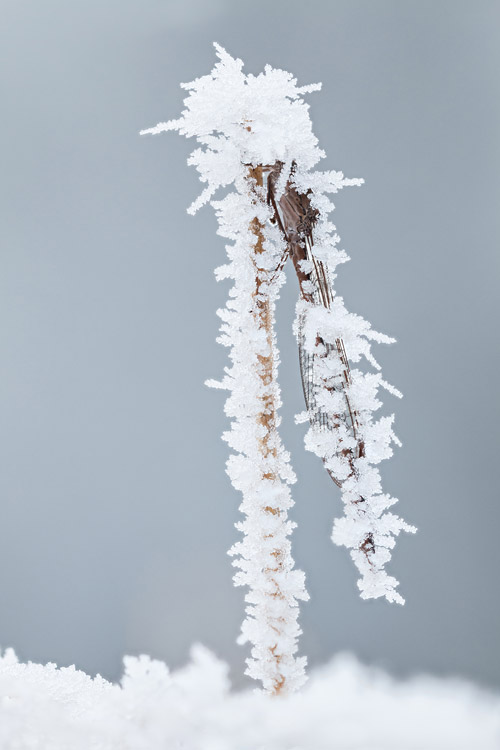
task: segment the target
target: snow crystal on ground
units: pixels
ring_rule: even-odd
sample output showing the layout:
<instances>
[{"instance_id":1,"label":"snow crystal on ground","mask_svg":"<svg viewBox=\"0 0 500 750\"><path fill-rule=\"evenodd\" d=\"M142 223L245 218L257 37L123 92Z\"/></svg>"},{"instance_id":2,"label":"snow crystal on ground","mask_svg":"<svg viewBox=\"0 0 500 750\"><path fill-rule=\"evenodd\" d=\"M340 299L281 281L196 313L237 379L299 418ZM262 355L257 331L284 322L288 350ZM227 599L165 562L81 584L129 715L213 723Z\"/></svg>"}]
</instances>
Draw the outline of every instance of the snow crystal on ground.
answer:
<instances>
[{"instance_id":1,"label":"snow crystal on ground","mask_svg":"<svg viewBox=\"0 0 500 750\"><path fill-rule=\"evenodd\" d=\"M170 674L164 663L144 657L126 657L124 676L118 686L98 677L93 679L72 667L58 669L55 665L21 664L10 649L0 659L0 750L171 750L181 748L197 750L498 750L500 746L500 698L463 681L421 677L399 683L383 673L362 666L351 656L339 656L328 665L315 671L302 692L291 696L274 698L253 691L231 692L225 665L203 647L197 645L192 651L190 664Z\"/></svg>"}]
</instances>

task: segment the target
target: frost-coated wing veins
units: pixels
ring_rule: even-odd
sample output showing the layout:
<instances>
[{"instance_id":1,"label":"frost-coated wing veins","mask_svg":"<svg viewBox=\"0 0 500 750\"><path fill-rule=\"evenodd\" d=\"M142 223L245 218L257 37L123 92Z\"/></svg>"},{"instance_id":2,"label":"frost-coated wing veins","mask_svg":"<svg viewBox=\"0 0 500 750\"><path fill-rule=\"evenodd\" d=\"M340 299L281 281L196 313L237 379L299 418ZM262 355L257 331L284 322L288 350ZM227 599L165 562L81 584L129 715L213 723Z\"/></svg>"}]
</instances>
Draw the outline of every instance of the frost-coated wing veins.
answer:
<instances>
[{"instance_id":1,"label":"frost-coated wing veins","mask_svg":"<svg viewBox=\"0 0 500 750\"><path fill-rule=\"evenodd\" d=\"M327 255L315 255L314 234L322 213L314 204L314 190L299 190L294 179L297 164L293 163L284 177L285 164L278 162L267 169L267 200L273 211L272 221L278 225L286 241L287 255L292 259L299 283L300 299L295 329L298 342L301 377L310 429L306 441L307 446L321 457L331 478L342 491L346 514L344 519L336 521L332 539L351 548L351 554L363 577L359 585L364 597L385 595L389 600L403 603L403 599L395 590L396 580L385 573L383 566L390 557L389 549L395 544L393 537L401 530L414 531L394 514L382 512L396 500L380 494L380 473L369 464L377 463L373 449L367 459L365 440L368 435L372 443L374 437L385 445L385 453L391 454L390 441L398 442L392 430L392 418L373 423L370 409L363 408L362 391L371 378L356 370L354 383L343 337L333 326L317 325L312 332L307 330L312 315L321 309L331 317L334 295ZM378 383L396 395L401 395L378 376ZM372 393L372 409L380 406ZM378 368L369 351L364 354ZM336 311L344 314L343 301L339 300L341 307ZM379 335L379 340L390 340Z\"/></svg>"},{"instance_id":2,"label":"frost-coated wing veins","mask_svg":"<svg viewBox=\"0 0 500 750\"><path fill-rule=\"evenodd\" d=\"M300 369L304 396L310 420L315 424L331 432L343 423L356 442L355 449L345 447L342 452L348 459L354 474L353 459L364 456L364 442L359 437L359 427L358 416L351 406L347 388L351 383L350 368L342 338L336 338L335 345L325 342L318 334L316 342L321 352L310 355L305 346L302 322L299 320L298 340ZM311 206L309 195L298 193L289 180L280 198L276 201L276 183L283 165L277 165L269 171L268 184L268 201L274 209L274 219L278 224L286 240L288 253L292 260L298 279L301 298L313 305L321 305L329 309L333 295L327 271L322 261L316 259L313 253L313 232L319 212ZM342 393L346 407L345 411L338 414L329 414L318 405L316 396L323 386L316 365L317 357L335 356L333 352L337 354L343 366L342 373L335 378L337 382L328 386L328 390ZM337 486L342 487L342 481L336 477L332 470L327 468L328 473ZM304 265L302 261L310 261Z\"/></svg>"}]
</instances>

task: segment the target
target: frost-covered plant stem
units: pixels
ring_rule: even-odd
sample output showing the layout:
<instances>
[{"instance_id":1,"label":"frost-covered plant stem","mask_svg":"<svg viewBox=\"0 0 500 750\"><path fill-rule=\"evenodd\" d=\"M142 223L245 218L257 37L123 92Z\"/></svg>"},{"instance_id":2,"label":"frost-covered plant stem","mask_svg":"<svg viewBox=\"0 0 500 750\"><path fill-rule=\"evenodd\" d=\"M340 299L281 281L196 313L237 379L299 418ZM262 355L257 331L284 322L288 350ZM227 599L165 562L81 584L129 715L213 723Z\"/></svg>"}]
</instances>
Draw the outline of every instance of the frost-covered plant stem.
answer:
<instances>
[{"instance_id":1,"label":"frost-covered plant stem","mask_svg":"<svg viewBox=\"0 0 500 750\"><path fill-rule=\"evenodd\" d=\"M260 260L265 251L264 246L265 241L263 224L256 216L251 222L251 231L255 238L253 250L256 271L255 286L255 295L256 308L254 312L258 329L264 331L267 351L257 355L258 365L258 373L266 392L262 397L262 409L258 417L258 422L266 431L259 441L260 447L264 458L271 454L276 458L276 450L271 443L271 437L276 428L276 405L273 391L268 389L274 380L273 331L273 317L268 289L268 273L266 269L261 267ZM263 170L261 165L248 168L249 193L253 194L255 202L260 199L254 187L263 188ZM263 478L273 479L277 478L271 473Z\"/></svg>"},{"instance_id":2,"label":"frost-covered plant stem","mask_svg":"<svg viewBox=\"0 0 500 750\"><path fill-rule=\"evenodd\" d=\"M235 324L237 331L229 328L224 332L231 335L233 369L228 375L233 378L232 394L226 403L226 412L235 418L225 439L240 454L229 459L228 472L234 484L243 492L243 501L240 508L247 518L238 526L244 534L243 540L235 545L229 553L236 555L235 564L240 570L235 577L235 582L250 587L246 596L248 616L242 627L241 642L249 641L252 645L252 659L248 660L248 674L262 681L265 691L275 695L284 694L298 688L304 681L305 658L295 658L299 633L297 599L306 599L303 574L294 568L288 536L294 526L287 518L287 511L292 503L288 484L296 481L278 435L280 394L277 378L278 353L274 334L274 311L277 288L272 282L274 247L267 245L264 220L255 214L249 224L249 248L241 243L241 249L253 266L254 276L243 274L235 281L242 283L236 296L241 301L247 298L251 308L244 318L235 310L237 316L228 321L228 310L220 312L227 325ZM263 167L249 165L244 184L249 203L250 215L256 212L265 217L267 210L263 197ZM247 401L246 410L241 410L241 396ZM248 282L251 286L245 293L243 288Z\"/></svg>"}]
</instances>

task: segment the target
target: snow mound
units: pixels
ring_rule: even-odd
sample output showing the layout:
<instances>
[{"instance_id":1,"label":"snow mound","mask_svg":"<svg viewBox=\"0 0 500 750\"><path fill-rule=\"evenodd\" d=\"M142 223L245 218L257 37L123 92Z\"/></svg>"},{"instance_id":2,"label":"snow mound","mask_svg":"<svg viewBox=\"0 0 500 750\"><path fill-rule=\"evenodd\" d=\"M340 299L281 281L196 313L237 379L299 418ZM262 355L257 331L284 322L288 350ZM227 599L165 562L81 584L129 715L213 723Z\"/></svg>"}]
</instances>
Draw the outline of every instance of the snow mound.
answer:
<instances>
[{"instance_id":1,"label":"snow mound","mask_svg":"<svg viewBox=\"0 0 500 750\"><path fill-rule=\"evenodd\" d=\"M383 673L362 666L352 656L340 655L328 665L315 671L302 693L274 699L256 691L230 692L227 666L202 646L194 646L189 665L170 674L165 664L145 656L124 658L124 675L119 685L111 684L99 676L94 679L73 667L59 668L53 664L20 663L10 648L0 659L0 750L171 750L181 748L192 750L460 750L498 750L500 746L500 698L465 682L422 677L399 683Z\"/></svg>"}]
</instances>

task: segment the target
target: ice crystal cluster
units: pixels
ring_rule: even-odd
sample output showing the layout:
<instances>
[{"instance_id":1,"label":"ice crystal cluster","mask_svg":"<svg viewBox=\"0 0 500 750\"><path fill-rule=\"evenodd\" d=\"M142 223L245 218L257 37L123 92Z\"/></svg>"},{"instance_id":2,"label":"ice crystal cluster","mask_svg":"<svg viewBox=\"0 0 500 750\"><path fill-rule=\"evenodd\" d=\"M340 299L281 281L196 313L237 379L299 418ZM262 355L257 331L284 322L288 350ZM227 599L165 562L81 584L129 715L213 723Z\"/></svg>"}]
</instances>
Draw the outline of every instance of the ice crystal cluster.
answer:
<instances>
[{"instance_id":1,"label":"ice crystal cluster","mask_svg":"<svg viewBox=\"0 0 500 750\"><path fill-rule=\"evenodd\" d=\"M0 658L0 750L240 750L409 750L497 750L500 745L500 698L462 682L424 677L403 683L393 681L387 675L367 669L348 656L337 657L332 663L313 673L302 693L271 701L255 691L232 692L227 677L227 666L200 645L193 649L190 663L171 673L164 663L142 656L125 658L125 671L120 684L113 684L99 677L93 678L73 667L59 669L53 664L20 663L10 649Z\"/></svg>"},{"instance_id":2,"label":"ice crystal cluster","mask_svg":"<svg viewBox=\"0 0 500 750\"><path fill-rule=\"evenodd\" d=\"M342 299L332 292L336 266L349 258L337 247L339 238L328 216L334 207L327 195L347 186L360 184L363 180L349 180L340 172L313 169L325 155L318 145L303 95L320 89L320 84L300 87L290 73L268 66L258 76L243 73L243 64L215 44L219 60L211 73L183 86L189 93L181 117L141 132L153 134L173 130L199 141L187 162L196 167L206 188L188 210L191 214L209 201L215 210L219 224L218 233L231 242L227 246L228 263L216 271L217 278L233 281L226 307L218 312L222 320L220 342L229 348L230 363L221 382L208 383L229 390L225 411L232 421L224 438L234 452L228 463L228 473L235 488L241 491L244 519L238 526L244 537L230 551L238 568L235 583L247 586L247 618L242 627L241 641L253 644L248 673L261 680L267 692L291 692L304 681L304 658L297 658L298 601L307 598L302 572L295 570L288 539L294 525L287 516L292 503L289 486L296 480L278 433L280 392L276 376L279 356L273 329L275 303L284 280L283 264L290 253L290 229L280 220L279 207L288 195L307 196L314 221L314 238L298 270L302 273L301 294L297 309L296 332L306 356L314 360L314 396L303 417L310 422L305 446L320 457L341 491L346 515L334 524L333 541L348 547L361 575L359 584L363 598L385 596L389 601L404 601L395 590L397 581L383 570L398 532L412 529L387 509L396 501L382 493L377 463L392 454L392 416L375 420L373 414L381 405L377 395L381 386L398 395L377 373L352 370L339 389L339 379L346 378L346 368L339 354L339 340L353 364L365 360L379 371L370 349L370 341L389 342L389 338L373 331L364 319L346 311ZM327 304L319 304L314 286L307 275L319 264L331 296ZM296 239L299 246L305 244L298 221ZM220 188L227 188L225 198L214 198ZM350 410L350 427L345 413Z\"/></svg>"}]
</instances>

